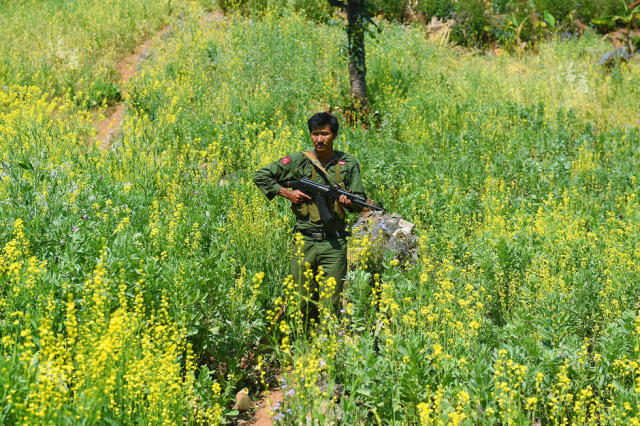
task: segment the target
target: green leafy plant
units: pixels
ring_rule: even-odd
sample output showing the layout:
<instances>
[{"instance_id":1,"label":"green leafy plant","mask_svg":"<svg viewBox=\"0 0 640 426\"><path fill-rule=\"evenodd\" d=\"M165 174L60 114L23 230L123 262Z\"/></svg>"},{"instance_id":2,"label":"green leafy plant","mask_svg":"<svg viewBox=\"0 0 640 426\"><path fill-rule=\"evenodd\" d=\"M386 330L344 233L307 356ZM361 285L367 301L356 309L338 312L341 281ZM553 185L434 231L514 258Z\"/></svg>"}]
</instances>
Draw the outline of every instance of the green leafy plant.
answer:
<instances>
[{"instance_id":1,"label":"green leafy plant","mask_svg":"<svg viewBox=\"0 0 640 426\"><path fill-rule=\"evenodd\" d=\"M616 15L603 16L598 18L592 19L592 22L597 25L605 26L611 28L620 25L624 25L625 44L631 54L637 49L633 38L633 31L637 30L637 26L640 21L640 3L633 8L629 8L624 0L622 2L625 11L622 14Z\"/></svg>"},{"instance_id":2,"label":"green leafy plant","mask_svg":"<svg viewBox=\"0 0 640 426\"><path fill-rule=\"evenodd\" d=\"M551 30L556 30L557 26L557 24L556 20L552 14L545 10L544 13L544 17L545 21Z\"/></svg>"},{"instance_id":3,"label":"green leafy plant","mask_svg":"<svg viewBox=\"0 0 640 426\"><path fill-rule=\"evenodd\" d=\"M519 19L513 13L505 19L505 32L509 35L507 39L507 47L517 53L517 57L521 57L527 46L527 42L523 40L522 35L528 20L529 20L529 16L525 16Z\"/></svg>"}]
</instances>

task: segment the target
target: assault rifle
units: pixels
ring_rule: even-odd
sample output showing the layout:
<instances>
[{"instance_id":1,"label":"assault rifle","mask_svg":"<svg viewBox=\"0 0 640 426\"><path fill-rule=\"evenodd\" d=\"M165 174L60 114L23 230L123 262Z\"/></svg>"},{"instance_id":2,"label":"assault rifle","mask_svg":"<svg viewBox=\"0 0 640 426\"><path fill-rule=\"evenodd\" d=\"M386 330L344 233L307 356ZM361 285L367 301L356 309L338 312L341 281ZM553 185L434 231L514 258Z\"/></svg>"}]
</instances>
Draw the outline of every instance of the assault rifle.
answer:
<instances>
[{"instance_id":1,"label":"assault rifle","mask_svg":"<svg viewBox=\"0 0 640 426\"><path fill-rule=\"evenodd\" d=\"M307 178L302 178L299 180L291 180L280 182L280 185L284 187L299 190L308 195L314 200L317 206L322 222L327 224L333 217L327 202L338 198L343 195L350 199L353 205L360 207L367 208L374 211L383 211L383 208L369 203L363 197L337 187L320 183Z\"/></svg>"}]
</instances>

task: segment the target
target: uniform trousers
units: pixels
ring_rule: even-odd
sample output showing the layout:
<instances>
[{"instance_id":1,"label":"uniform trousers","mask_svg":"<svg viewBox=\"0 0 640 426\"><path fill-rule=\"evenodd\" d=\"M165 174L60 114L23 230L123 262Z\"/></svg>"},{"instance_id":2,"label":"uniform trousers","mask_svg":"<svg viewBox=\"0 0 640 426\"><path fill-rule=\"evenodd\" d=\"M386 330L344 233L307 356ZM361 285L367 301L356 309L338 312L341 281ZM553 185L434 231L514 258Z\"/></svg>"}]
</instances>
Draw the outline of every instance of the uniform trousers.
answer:
<instances>
[{"instance_id":1,"label":"uniform trousers","mask_svg":"<svg viewBox=\"0 0 640 426\"><path fill-rule=\"evenodd\" d=\"M347 270L347 243L346 238L335 238L317 241L311 237L303 236L304 244L301 249L301 256L297 256L297 249L294 245L294 251L291 262L291 273L299 291L301 302L301 311L306 319L318 319L318 305L324 306L329 312L335 312L338 308L342 293ZM324 274L318 283L317 277L320 266ZM307 262L312 273L307 273Z\"/></svg>"}]
</instances>

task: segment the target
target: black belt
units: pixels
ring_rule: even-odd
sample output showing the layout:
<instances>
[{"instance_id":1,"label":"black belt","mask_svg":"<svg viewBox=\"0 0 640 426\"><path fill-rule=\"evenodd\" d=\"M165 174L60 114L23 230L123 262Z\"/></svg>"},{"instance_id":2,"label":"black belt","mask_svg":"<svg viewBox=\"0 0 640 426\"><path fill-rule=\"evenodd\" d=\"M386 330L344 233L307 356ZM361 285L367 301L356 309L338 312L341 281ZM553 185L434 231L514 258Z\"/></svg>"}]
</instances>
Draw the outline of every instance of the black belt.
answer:
<instances>
[{"instance_id":1,"label":"black belt","mask_svg":"<svg viewBox=\"0 0 640 426\"><path fill-rule=\"evenodd\" d=\"M297 232L299 232L304 236L312 238L316 241L331 240L331 239L344 238L351 235L351 233L345 230L325 231L320 231L314 232L301 230Z\"/></svg>"}]
</instances>

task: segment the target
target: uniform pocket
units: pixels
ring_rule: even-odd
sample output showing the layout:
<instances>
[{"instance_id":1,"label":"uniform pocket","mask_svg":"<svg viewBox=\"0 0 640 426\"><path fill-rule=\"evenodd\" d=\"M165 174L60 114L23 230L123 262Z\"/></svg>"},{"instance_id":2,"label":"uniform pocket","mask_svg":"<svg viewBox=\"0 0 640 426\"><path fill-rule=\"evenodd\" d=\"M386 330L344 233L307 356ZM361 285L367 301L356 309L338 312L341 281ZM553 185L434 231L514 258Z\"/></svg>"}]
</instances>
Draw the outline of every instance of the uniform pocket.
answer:
<instances>
[{"instance_id":1,"label":"uniform pocket","mask_svg":"<svg viewBox=\"0 0 640 426\"><path fill-rule=\"evenodd\" d=\"M301 218L306 219L309 215L309 208L308 203L303 203L301 204L292 204L291 207L292 212L294 213L297 218Z\"/></svg>"}]
</instances>

